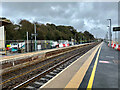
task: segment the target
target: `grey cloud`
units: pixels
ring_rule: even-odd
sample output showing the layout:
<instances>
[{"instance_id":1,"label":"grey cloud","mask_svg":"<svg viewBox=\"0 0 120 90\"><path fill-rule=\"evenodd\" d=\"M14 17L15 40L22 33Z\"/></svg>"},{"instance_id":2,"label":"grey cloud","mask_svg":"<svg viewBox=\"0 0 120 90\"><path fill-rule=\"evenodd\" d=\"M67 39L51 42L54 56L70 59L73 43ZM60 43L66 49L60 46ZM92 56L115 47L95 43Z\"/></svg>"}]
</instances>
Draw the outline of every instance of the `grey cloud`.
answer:
<instances>
[{"instance_id":1,"label":"grey cloud","mask_svg":"<svg viewBox=\"0 0 120 90\"><path fill-rule=\"evenodd\" d=\"M31 21L37 21L43 23L50 22L59 25L68 25L75 26L73 27L79 31L82 31L87 30L91 32L95 35L97 35L98 32L104 34L99 34L98 36L103 38L105 35L107 25L109 24L107 20L105 19L111 18L112 20L112 25L117 25L118 21L118 3L112 2L91 2L90 3L86 2L85 3L83 2L4 2L3 4L2 2L2 7L3 13L2 11L2 16L4 16L11 19L16 22L20 20L21 19L27 19Z\"/></svg>"}]
</instances>

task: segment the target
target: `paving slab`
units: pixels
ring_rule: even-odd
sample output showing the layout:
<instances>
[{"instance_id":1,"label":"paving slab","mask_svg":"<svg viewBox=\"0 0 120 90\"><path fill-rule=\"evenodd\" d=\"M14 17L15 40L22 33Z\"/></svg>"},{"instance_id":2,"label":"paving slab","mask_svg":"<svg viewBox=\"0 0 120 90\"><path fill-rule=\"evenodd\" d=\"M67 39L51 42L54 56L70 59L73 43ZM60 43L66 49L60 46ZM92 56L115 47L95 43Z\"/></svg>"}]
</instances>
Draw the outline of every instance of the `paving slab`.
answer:
<instances>
[{"instance_id":1,"label":"paving slab","mask_svg":"<svg viewBox=\"0 0 120 90\"><path fill-rule=\"evenodd\" d=\"M118 80L119 82L118 77L118 56L120 56L118 52L120 52L112 48L108 47L106 43L104 43L101 49L101 52L99 58L98 65L96 71L95 80L94 78L93 88L118 88Z\"/></svg>"}]
</instances>

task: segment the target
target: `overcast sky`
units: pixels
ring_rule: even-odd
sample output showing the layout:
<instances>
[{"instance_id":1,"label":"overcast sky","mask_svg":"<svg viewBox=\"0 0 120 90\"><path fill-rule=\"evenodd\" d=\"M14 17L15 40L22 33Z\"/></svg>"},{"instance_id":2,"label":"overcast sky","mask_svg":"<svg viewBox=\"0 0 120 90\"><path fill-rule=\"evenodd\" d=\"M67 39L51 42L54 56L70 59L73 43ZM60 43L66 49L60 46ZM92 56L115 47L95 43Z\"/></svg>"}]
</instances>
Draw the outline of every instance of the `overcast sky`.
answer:
<instances>
[{"instance_id":1,"label":"overcast sky","mask_svg":"<svg viewBox=\"0 0 120 90\"><path fill-rule=\"evenodd\" d=\"M112 26L118 26L118 3L116 2L3 2L2 5L2 17L4 17L8 18L15 23L18 23L20 19L26 19L32 22L35 21L39 22L40 23L53 23L57 25L68 25L72 26L79 31L83 32L83 31L87 30L92 33L95 37L104 38L106 33L108 30L107 26L109 25L109 21L105 20L111 18L112 20Z\"/></svg>"}]
</instances>

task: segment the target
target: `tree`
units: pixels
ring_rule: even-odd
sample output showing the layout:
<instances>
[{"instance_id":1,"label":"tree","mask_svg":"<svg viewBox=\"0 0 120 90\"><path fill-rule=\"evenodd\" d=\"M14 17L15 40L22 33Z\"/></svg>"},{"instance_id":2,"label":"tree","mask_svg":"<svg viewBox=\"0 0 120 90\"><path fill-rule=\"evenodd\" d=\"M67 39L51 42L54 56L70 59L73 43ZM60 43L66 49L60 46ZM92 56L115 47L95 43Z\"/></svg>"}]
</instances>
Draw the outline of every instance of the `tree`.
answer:
<instances>
[{"instance_id":1,"label":"tree","mask_svg":"<svg viewBox=\"0 0 120 90\"><path fill-rule=\"evenodd\" d=\"M94 36L90 33L87 31L83 32L85 33L79 32L78 33L76 29L73 28L75 27L70 26L66 26L60 25L56 26L55 24L51 24L47 23L46 25L42 24L36 23L36 27L38 36L37 35L37 40L69 40L70 42L71 38L76 39L79 43L81 39L82 40L86 40L85 39L88 41L89 40L94 40ZM26 40L26 33L28 30L29 34L29 39L32 33L33 35L34 33L34 24L30 22L27 20L21 20L18 25L12 23L5 27L7 34L7 40Z\"/></svg>"},{"instance_id":2,"label":"tree","mask_svg":"<svg viewBox=\"0 0 120 90\"><path fill-rule=\"evenodd\" d=\"M27 36L26 37L26 32L29 32L29 35L30 37L33 32L34 34L34 24L33 24L30 22L26 20L21 20L19 24L22 25L20 27L20 31L19 32L21 35L21 39L25 40Z\"/></svg>"},{"instance_id":3,"label":"tree","mask_svg":"<svg viewBox=\"0 0 120 90\"><path fill-rule=\"evenodd\" d=\"M94 40L95 39L93 35L87 31L85 31L84 33L84 37L85 36L87 41L92 40Z\"/></svg>"}]
</instances>

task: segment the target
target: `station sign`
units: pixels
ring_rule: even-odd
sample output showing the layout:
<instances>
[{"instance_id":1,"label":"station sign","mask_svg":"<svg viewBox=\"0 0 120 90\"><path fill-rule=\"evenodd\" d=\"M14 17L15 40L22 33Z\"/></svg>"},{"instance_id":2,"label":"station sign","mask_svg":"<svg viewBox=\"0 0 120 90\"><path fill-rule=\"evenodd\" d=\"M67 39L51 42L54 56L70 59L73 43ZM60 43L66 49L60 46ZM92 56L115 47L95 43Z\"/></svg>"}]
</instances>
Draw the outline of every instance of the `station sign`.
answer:
<instances>
[{"instance_id":1,"label":"station sign","mask_svg":"<svg viewBox=\"0 0 120 90\"><path fill-rule=\"evenodd\" d=\"M113 31L120 31L120 27L113 27Z\"/></svg>"},{"instance_id":2,"label":"station sign","mask_svg":"<svg viewBox=\"0 0 120 90\"><path fill-rule=\"evenodd\" d=\"M36 33L34 34L30 34L33 36L38 36L38 34Z\"/></svg>"}]
</instances>

